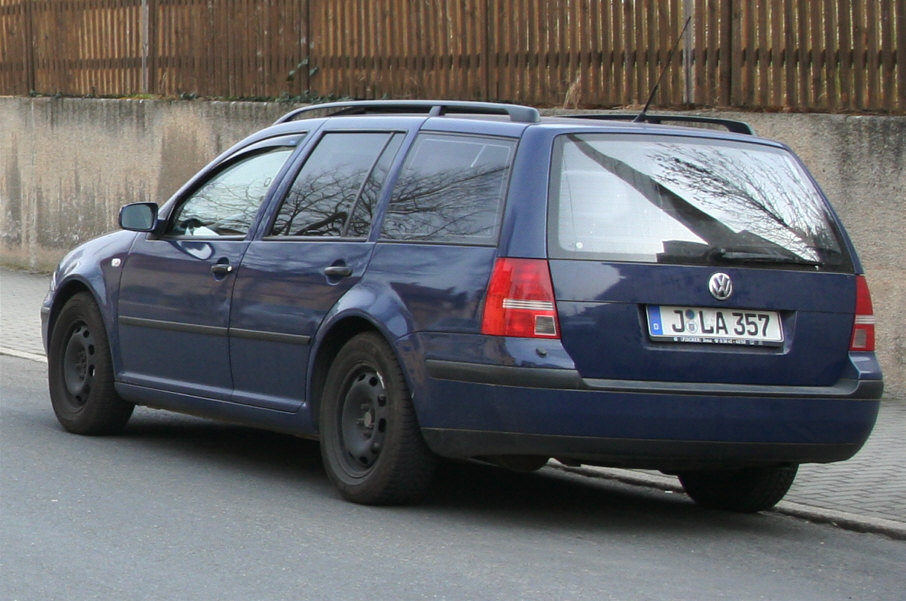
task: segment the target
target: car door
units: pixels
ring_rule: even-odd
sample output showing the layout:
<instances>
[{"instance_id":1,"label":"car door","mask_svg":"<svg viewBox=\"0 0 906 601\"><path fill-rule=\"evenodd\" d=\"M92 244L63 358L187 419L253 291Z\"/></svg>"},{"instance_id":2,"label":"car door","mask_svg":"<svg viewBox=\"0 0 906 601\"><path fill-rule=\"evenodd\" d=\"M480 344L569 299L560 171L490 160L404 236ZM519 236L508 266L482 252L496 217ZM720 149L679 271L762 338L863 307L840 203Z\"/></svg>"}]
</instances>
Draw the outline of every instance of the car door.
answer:
<instances>
[{"instance_id":1,"label":"car door","mask_svg":"<svg viewBox=\"0 0 906 601\"><path fill-rule=\"evenodd\" d=\"M323 318L334 305L362 276L373 249L373 243L368 241L374 215L391 165L404 138L404 134L384 131L328 131L319 140L302 165L275 212L261 238L251 243L239 269L231 307L230 352L235 389L234 401L277 410L294 411L304 402L308 360L312 341Z\"/></svg>"},{"instance_id":2,"label":"car door","mask_svg":"<svg viewBox=\"0 0 906 601\"><path fill-rule=\"evenodd\" d=\"M118 305L118 327L120 340L121 380L126 383L209 398L227 400L232 389L228 339L229 304L237 268L248 245L247 236L274 179L293 151L298 136L259 144L225 160L186 194L171 211L163 234L139 236L124 263Z\"/></svg>"}]
</instances>

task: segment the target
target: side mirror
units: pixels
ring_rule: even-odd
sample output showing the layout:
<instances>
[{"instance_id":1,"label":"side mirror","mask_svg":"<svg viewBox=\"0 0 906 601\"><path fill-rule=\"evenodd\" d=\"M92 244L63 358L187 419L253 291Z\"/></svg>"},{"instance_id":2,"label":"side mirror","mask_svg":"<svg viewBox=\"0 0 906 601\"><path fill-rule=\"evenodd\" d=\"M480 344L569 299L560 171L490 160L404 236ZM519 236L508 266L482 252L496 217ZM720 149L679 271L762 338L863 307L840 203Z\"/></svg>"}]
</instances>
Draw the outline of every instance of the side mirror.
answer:
<instances>
[{"instance_id":1,"label":"side mirror","mask_svg":"<svg viewBox=\"0 0 906 601\"><path fill-rule=\"evenodd\" d=\"M140 232L153 232L156 228L158 224L158 212L159 206L155 203L133 203L125 206L121 208L119 216L119 223L120 227L126 230Z\"/></svg>"}]
</instances>

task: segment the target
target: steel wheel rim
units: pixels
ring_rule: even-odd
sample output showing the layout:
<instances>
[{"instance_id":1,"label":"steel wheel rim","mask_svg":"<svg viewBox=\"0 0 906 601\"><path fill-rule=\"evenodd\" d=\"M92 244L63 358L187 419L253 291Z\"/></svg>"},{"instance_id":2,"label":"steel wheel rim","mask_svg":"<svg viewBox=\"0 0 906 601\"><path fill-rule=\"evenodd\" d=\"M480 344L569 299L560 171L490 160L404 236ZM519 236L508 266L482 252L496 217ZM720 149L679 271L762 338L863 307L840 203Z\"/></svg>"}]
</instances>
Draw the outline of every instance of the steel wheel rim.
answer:
<instances>
[{"instance_id":1,"label":"steel wheel rim","mask_svg":"<svg viewBox=\"0 0 906 601\"><path fill-rule=\"evenodd\" d=\"M87 401L91 391L97 368L96 346L93 335L86 324L80 322L74 326L64 349L62 365L63 377L65 387L73 404L77 406L83 406Z\"/></svg>"},{"instance_id":2,"label":"steel wheel rim","mask_svg":"<svg viewBox=\"0 0 906 601\"><path fill-rule=\"evenodd\" d=\"M381 375L374 369L363 367L351 374L344 389L339 417L341 453L346 470L355 475L365 474L372 468L379 458L385 439L389 419L386 389Z\"/></svg>"}]
</instances>

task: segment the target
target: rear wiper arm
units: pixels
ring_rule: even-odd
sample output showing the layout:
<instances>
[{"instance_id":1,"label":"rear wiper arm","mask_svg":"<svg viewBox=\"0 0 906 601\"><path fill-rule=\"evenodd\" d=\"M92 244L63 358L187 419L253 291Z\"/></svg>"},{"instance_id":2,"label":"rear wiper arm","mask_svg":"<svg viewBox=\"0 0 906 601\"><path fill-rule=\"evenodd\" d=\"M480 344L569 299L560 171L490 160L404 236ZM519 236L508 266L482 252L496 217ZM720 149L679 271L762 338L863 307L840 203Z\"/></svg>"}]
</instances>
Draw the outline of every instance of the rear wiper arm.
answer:
<instances>
[{"instance_id":1,"label":"rear wiper arm","mask_svg":"<svg viewBox=\"0 0 906 601\"><path fill-rule=\"evenodd\" d=\"M721 248L715 248L710 251L709 256L714 259L725 262L732 263L757 263L790 264L819 267L824 264L822 262L808 259L793 255L785 255L767 252L763 252L746 250L737 250Z\"/></svg>"}]
</instances>

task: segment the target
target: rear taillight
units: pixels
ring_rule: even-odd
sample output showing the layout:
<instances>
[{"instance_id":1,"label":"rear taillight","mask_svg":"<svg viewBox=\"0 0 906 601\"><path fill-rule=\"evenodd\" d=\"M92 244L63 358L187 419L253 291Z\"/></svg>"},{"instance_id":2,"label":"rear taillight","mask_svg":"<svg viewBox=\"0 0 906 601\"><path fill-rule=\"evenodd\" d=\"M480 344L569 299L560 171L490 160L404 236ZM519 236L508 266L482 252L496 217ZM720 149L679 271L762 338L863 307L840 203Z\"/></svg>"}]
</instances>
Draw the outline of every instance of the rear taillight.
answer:
<instances>
[{"instance_id":1,"label":"rear taillight","mask_svg":"<svg viewBox=\"0 0 906 601\"><path fill-rule=\"evenodd\" d=\"M856 276L856 304L850 351L875 351L875 319L868 285L864 276Z\"/></svg>"},{"instance_id":2,"label":"rear taillight","mask_svg":"<svg viewBox=\"0 0 906 601\"><path fill-rule=\"evenodd\" d=\"M529 259L499 258L496 262L490 280L486 297L482 325L482 334L521 337L559 338L559 327L551 277L547 261L542 259Z\"/></svg>"}]
</instances>

